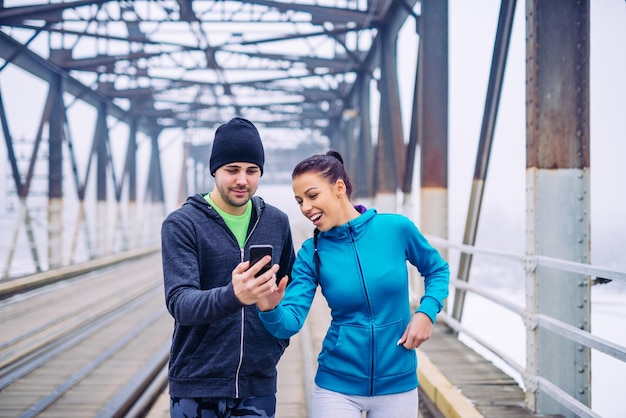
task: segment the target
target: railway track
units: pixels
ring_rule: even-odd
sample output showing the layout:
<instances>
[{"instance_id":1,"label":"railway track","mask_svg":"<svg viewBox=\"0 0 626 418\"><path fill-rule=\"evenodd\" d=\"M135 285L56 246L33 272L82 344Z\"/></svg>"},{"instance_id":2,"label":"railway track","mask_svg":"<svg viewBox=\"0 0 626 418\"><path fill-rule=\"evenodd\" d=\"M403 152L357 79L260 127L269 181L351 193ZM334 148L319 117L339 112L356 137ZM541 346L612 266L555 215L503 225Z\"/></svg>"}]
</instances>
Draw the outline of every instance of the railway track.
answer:
<instances>
[{"instance_id":1,"label":"railway track","mask_svg":"<svg viewBox=\"0 0 626 418\"><path fill-rule=\"evenodd\" d=\"M106 417L141 416L161 393L166 385L166 370L173 321L164 307L160 255L153 254L7 298L0 303L0 417Z\"/></svg>"}]
</instances>

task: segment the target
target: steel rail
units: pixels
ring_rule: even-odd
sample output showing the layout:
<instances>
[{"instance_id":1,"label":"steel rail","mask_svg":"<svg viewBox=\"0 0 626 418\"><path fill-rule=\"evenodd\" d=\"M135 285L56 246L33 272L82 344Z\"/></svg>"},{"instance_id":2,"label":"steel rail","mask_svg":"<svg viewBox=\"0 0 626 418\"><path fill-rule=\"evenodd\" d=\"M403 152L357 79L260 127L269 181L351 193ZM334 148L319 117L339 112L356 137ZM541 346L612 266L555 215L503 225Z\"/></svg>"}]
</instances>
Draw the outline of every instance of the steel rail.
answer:
<instances>
[{"instance_id":1,"label":"steel rail","mask_svg":"<svg viewBox=\"0 0 626 418\"><path fill-rule=\"evenodd\" d=\"M1 402L0 415L31 417L48 410L56 414L76 413L75 408L68 412L63 400L81 397L83 392L104 372L103 390L80 408L94 408L93 412L81 412L96 417L98 405L103 405L98 416L123 417L133 410L146 410L162 392L168 382L162 376L169 354L168 333L160 327L169 317L161 301L162 283L146 266L152 269L156 264L150 259L134 260L131 270L126 266L110 269L99 270L81 277L71 274L71 280L64 280L0 301L4 325L10 329L10 323L21 325L0 345L0 393L10 397ZM68 358L76 358L70 351L79 353L80 363L74 363L66 376L56 373L49 376L45 369L66 367ZM32 380L37 387L31 399L11 396L10 392L20 393ZM120 358L123 364L133 360L132 368L121 374L113 371L118 363ZM137 345L146 347L146 357L136 360ZM125 280L124 276L138 274L137 280ZM35 373L39 373L44 380L33 379ZM84 301L77 305L71 301ZM44 316L33 314L42 311Z\"/></svg>"},{"instance_id":2,"label":"steel rail","mask_svg":"<svg viewBox=\"0 0 626 418\"><path fill-rule=\"evenodd\" d=\"M90 336L94 334L106 326L121 318L124 318L126 314L144 303L161 290L158 288L153 288L150 292L146 293L113 311L84 323L83 326L66 335L60 337L37 350L32 351L0 370L0 392L4 389L19 379L29 374L49 361L75 346Z\"/></svg>"},{"instance_id":3,"label":"steel rail","mask_svg":"<svg viewBox=\"0 0 626 418\"><path fill-rule=\"evenodd\" d=\"M45 346L49 346L64 336L90 326L98 318L102 318L115 312L136 298L154 289L154 285L136 289L134 293L120 300L114 305L101 309L104 300L98 300L91 305L76 310L70 311L63 315L44 323L0 344L0 370Z\"/></svg>"},{"instance_id":4,"label":"steel rail","mask_svg":"<svg viewBox=\"0 0 626 418\"><path fill-rule=\"evenodd\" d=\"M34 405L25 413L20 416L20 418L30 418L36 416L48 408L70 390L77 385L87 376L124 348L130 342L151 325L158 321L166 312L160 311L143 321L130 332L125 334L94 359L88 363L58 386L48 395ZM127 403L115 403L118 407L118 409L123 407ZM151 367L158 369L162 368L162 364ZM87 333L92 333L91 328ZM147 374L150 377L154 374Z\"/></svg>"}]
</instances>

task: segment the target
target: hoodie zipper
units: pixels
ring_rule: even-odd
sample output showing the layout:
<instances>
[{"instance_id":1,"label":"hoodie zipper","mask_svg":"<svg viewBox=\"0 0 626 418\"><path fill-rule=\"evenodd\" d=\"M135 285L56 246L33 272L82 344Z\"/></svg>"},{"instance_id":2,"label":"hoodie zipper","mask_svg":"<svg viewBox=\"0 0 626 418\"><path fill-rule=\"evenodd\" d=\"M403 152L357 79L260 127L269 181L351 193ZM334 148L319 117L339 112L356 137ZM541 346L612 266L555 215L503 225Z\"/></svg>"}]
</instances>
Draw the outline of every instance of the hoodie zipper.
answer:
<instances>
[{"instance_id":1,"label":"hoodie zipper","mask_svg":"<svg viewBox=\"0 0 626 418\"><path fill-rule=\"evenodd\" d=\"M354 231L352 225L349 225L349 230L351 242L353 246L356 257L360 275L361 280L365 294L368 309L368 313L370 324L371 339L370 352L370 363L371 371L369 386L369 395L372 396L374 391L373 387L374 375L374 357L375 338L373 318L371 303L364 276L362 267L354 238Z\"/></svg>"},{"instance_id":2,"label":"hoodie zipper","mask_svg":"<svg viewBox=\"0 0 626 418\"><path fill-rule=\"evenodd\" d=\"M235 398L239 398L239 381L240 373L243 361L244 351L245 311L245 307L240 308L241 316L240 339L239 361L237 366L235 378ZM257 227L260 217L260 213L257 217L252 229L244 242L244 247L240 249L240 261L243 262L245 254L245 246L247 243L249 238Z\"/></svg>"}]
</instances>

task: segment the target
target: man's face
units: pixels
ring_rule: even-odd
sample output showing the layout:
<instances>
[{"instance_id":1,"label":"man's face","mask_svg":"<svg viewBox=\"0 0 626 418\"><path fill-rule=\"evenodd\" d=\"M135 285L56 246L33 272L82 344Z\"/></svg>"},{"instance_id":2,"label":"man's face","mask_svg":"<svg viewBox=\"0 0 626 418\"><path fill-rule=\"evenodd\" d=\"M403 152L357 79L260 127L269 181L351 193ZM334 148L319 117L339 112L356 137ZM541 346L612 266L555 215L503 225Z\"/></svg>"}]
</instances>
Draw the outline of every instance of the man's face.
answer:
<instances>
[{"instance_id":1,"label":"man's face","mask_svg":"<svg viewBox=\"0 0 626 418\"><path fill-rule=\"evenodd\" d=\"M220 167L215 173L215 187L219 196L211 195L212 200L217 204L219 208L230 214L239 215L245 211L245 206L254 194L256 192L261 175L261 171L258 165L250 163L240 162L233 162Z\"/></svg>"}]
</instances>

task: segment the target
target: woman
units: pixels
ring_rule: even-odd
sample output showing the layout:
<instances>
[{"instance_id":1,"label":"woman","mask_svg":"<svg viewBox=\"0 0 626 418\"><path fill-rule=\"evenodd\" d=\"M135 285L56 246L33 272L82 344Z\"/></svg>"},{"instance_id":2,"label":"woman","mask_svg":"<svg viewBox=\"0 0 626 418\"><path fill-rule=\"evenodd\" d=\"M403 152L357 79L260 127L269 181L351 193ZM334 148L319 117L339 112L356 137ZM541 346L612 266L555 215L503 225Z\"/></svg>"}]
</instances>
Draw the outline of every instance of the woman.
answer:
<instances>
[{"instance_id":1,"label":"woman","mask_svg":"<svg viewBox=\"0 0 626 418\"><path fill-rule=\"evenodd\" d=\"M397 214L378 214L376 210L353 205L350 200L352 187L340 155L332 150L325 155L316 155L303 160L294 168L292 176L295 198L302 212L315 226L314 237L304 242L293 267L290 285L286 293L287 279L283 277L275 293L257 303L261 320L269 332L278 338L289 338L302 328L319 284L331 310L332 320L319 355L312 409L314 418L342 416L360 418L363 410L369 418L416 417L418 409L416 348L430 337L435 318L448 294L449 266L409 219ZM415 314L410 310L407 261L418 268L425 281L425 293Z\"/></svg>"}]
</instances>

